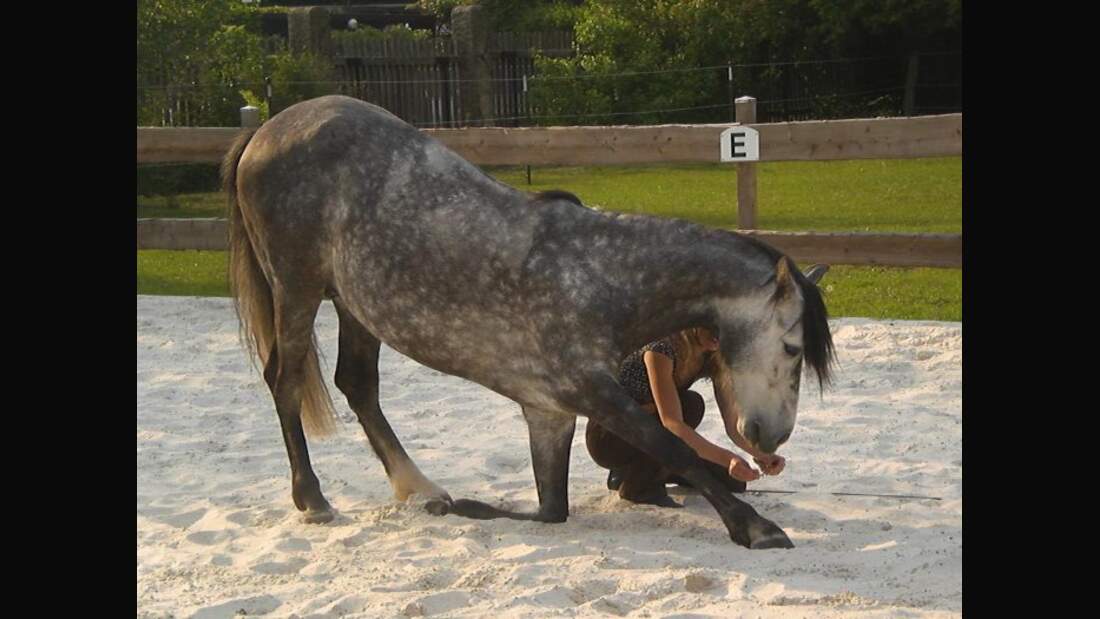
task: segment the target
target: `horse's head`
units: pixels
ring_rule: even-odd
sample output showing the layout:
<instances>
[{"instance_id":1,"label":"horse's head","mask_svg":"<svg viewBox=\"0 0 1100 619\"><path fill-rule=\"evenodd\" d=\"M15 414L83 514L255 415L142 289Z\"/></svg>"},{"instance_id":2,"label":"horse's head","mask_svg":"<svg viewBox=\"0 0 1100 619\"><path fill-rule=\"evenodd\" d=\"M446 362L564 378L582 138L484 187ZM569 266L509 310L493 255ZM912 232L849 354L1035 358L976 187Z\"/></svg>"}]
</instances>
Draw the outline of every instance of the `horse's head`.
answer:
<instances>
[{"instance_id":1,"label":"horse's head","mask_svg":"<svg viewBox=\"0 0 1100 619\"><path fill-rule=\"evenodd\" d=\"M790 437L795 424L803 360L817 373L820 388L829 380L834 355L825 306L817 283L827 270L828 266L816 265L802 274L786 256L778 261L775 273L756 291L720 307L718 314L721 346L716 381L728 381L736 400L736 422L731 411L724 411L726 429L731 435L734 428L761 451L772 453Z\"/></svg>"}]
</instances>

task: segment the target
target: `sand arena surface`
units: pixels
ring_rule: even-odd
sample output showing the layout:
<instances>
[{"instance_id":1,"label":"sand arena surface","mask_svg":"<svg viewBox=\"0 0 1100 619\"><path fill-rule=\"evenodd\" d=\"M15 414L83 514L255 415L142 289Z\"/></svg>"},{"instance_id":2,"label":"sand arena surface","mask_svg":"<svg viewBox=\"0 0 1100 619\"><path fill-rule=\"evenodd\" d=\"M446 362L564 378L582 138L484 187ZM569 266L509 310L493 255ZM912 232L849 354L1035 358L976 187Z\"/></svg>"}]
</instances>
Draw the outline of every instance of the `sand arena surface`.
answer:
<instances>
[{"instance_id":1,"label":"sand arena surface","mask_svg":"<svg viewBox=\"0 0 1100 619\"><path fill-rule=\"evenodd\" d=\"M625 504L604 488L606 472L590 461L583 445L585 420L579 419L571 461L571 519L557 525L430 516L415 499L399 504L343 396L331 383L336 357L337 319L330 304L323 305L316 324L328 381L344 423L335 437L309 443L314 467L338 517L327 525L302 525L291 501L287 457L270 394L238 343L236 319L229 299L137 297L137 604L139 617L337 617L479 617L626 616L651 617L960 616L962 597L962 325L955 323L837 319L832 324L841 364L834 387L821 399L815 383L804 377L797 429L781 451L789 460L785 473L749 486L800 491L796 494L743 494L758 511L784 528L796 546L794 550L749 551L732 543L714 510L698 495L672 491L687 507L679 510ZM453 495L532 511L537 505L526 432L518 405L475 384L435 372L383 346L381 361L381 403L389 421L420 468ZM700 431L714 441L724 438L710 385L695 384L708 406ZM938 496L942 501L830 496L832 491Z\"/></svg>"}]
</instances>

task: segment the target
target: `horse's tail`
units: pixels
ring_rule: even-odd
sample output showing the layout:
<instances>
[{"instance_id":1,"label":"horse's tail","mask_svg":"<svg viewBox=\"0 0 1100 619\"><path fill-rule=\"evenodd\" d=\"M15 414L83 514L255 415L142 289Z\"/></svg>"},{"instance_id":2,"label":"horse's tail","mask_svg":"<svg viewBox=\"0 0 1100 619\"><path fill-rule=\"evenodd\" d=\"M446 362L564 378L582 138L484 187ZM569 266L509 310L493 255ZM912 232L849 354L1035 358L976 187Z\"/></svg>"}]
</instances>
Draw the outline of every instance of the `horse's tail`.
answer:
<instances>
[{"instance_id":1,"label":"horse's tail","mask_svg":"<svg viewBox=\"0 0 1100 619\"><path fill-rule=\"evenodd\" d=\"M263 372L275 341L274 316L274 305L271 287L261 268L247 230L237 196L237 170L240 159L254 132L250 130L239 135L224 158L221 165L222 186L227 196L228 217L229 281L231 295L240 324L240 336L254 365L259 360L258 369ZM320 370L315 335L307 355L304 381L302 387L301 414L304 430L312 437L328 435L337 427L335 410Z\"/></svg>"}]
</instances>

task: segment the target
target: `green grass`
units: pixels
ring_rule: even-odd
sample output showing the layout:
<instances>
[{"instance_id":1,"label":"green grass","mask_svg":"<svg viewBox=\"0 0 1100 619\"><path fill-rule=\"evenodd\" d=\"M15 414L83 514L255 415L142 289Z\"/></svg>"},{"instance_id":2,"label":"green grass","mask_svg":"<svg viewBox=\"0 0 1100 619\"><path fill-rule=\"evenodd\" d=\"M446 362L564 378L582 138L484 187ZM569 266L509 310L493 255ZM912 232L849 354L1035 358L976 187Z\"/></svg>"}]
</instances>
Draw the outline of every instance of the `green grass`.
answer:
<instances>
[{"instance_id":1,"label":"green grass","mask_svg":"<svg viewBox=\"0 0 1100 619\"><path fill-rule=\"evenodd\" d=\"M825 293L826 304L831 317L855 316L879 319L962 321L962 283L961 270L953 269L868 267L840 265L831 268L820 284Z\"/></svg>"},{"instance_id":2,"label":"green grass","mask_svg":"<svg viewBox=\"0 0 1100 619\"><path fill-rule=\"evenodd\" d=\"M144 250L137 252L137 294L176 296L229 296L227 277L228 252L222 251L182 251Z\"/></svg>"},{"instance_id":3,"label":"green grass","mask_svg":"<svg viewBox=\"0 0 1100 619\"><path fill-rule=\"evenodd\" d=\"M226 218L226 199L222 193L207 193L180 194L174 197L175 205L167 196L138 196L137 205L137 218Z\"/></svg>"},{"instance_id":4,"label":"green grass","mask_svg":"<svg viewBox=\"0 0 1100 619\"><path fill-rule=\"evenodd\" d=\"M907 160L871 160L824 162L776 162L759 164L757 175L757 227L765 230L915 232L961 232L961 157ZM532 184L527 186L524 168L493 169L488 171L502 181L527 192L562 188L577 194L584 203L609 210L682 218L715 227L737 228L736 173L732 167L710 164L667 166L532 168Z\"/></svg>"},{"instance_id":5,"label":"green grass","mask_svg":"<svg viewBox=\"0 0 1100 619\"><path fill-rule=\"evenodd\" d=\"M933 159L763 163L758 170L758 227L766 230L920 232L961 233L961 157ZM576 193L587 204L604 209L689 219L713 227L736 228L736 174L730 166L704 164L665 166L532 168L532 184L527 186L524 168L487 169L491 175L524 191L563 189ZM835 266L822 282L831 316L962 321L961 269L942 269ZM227 296L225 251L138 251L138 294ZM167 206L167 199L138 197L138 217L224 217L224 197L215 193L178 195L176 207Z\"/></svg>"}]
</instances>

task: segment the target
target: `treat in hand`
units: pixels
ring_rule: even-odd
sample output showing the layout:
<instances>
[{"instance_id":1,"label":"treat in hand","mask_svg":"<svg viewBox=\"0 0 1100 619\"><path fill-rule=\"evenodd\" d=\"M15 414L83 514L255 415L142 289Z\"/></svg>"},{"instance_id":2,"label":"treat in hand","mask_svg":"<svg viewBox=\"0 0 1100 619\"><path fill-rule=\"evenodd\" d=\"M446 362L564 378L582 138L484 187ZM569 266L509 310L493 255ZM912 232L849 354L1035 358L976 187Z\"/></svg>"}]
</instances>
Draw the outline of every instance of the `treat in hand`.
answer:
<instances>
[{"instance_id":1,"label":"treat in hand","mask_svg":"<svg viewBox=\"0 0 1100 619\"><path fill-rule=\"evenodd\" d=\"M754 457L754 461L759 465L764 474L771 475L778 475L785 467L785 459L777 454L772 454L761 457Z\"/></svg>"},{"instance_id":2,"label":"treat in hand","mask_svg":"<svg viewBox=\"0 0 1100 619\"><path fill-rule=\"evenodd\" d=\"M746 482L750 481L754 481L760 478L760 473L754 469L743 459L735 455L731 460L728 471L729 475L735 479Z\"/></svg>"}]
</instances>

